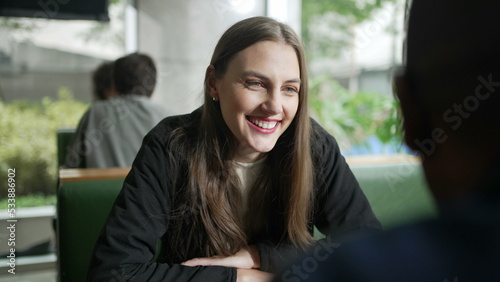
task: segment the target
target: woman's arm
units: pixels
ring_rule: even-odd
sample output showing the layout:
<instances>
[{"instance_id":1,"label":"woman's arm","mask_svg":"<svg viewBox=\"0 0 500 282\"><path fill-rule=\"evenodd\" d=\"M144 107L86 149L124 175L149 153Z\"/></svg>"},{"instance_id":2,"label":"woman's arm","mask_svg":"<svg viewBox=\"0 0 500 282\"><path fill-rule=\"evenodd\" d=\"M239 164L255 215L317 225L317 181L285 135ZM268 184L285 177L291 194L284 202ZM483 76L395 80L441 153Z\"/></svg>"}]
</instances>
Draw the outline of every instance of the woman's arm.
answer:
<instances>
[{"instance_id":1,"label":"woman's arm","mask_svg":"<svg viewBox=\"0 0 500 282\"><path fill-rule=\"evenodd\" d=\"M237 282L269 282L273 280L274 276L273 274L253 269L237 269Z\"/></svg>"},{"instance_id":2,"label":"woman's arm","mask_svg":"<svg viewBox=\"0 0 500 282\"><path fill-rule=\"evenodd\" d=\"M186 261L181 265L196 266L211 266L216 265L237 268L237 282L254 281L261 281L259 282L271 281L275 277L270 273L258 270L260 267L260 257L258 249L255 245L251 245L244 248L232 256L224 257L219 257L197 258Z\"/></svg>"},{"instance_id":3,"label":"woman's arm","mask_svg":"<svg viewBox=\"0 0 500 282\"><path fill-rule=\"evenodd\" d=\"M193 266L201 266L217 265L222 266L233 267L243 269L256 269L260 268L260 257L258 249L255 245L251 245L244 248L239 251L235 254L231 256L225 257L215 256L213 257L195 258L182 263L182 265Z\"/></svg>"},{"instance_id":4,"label":"woman's arm","mask_svg":"<svg viewBox=\"0 0 500 282\"><path fill-rule=\"evenodd\" d=\"M342 242L355 234L377 232L381 230L381 226L372 211L370 205L341 153L336 140L313 120L312 125L315 136L312 140L313 160L315 168L314 207L313 221L315 226L324 234L328 235L328 238L320 240L318 246L331 253L340 246ZM270 242L257 242L261 264L261 269L265 271L274 272L281 267L286 260L298 255L301 251L289 244L284 243L278 246Z\"/></svg>"},{"instance_id":5,"label":"woman's arm","mask_svg":"<svg viewBox=\"0 0 500 282\"><path fill-rule=\"evenodd\" d=\"M315 159L315 167L319 170L315 182L316 188L314 222L316 227L324 234L332 236L341 242L343 237L351 234L363 232L377 232L381 230L381 225L375 216L368 201L360 187L356 179L341 153L336 140L315 122L313 122L313 126L318 138L316 142L318 142L319 154Z\"/></svg>"},{"instance_id":6,"label":"woman's arm","mask_svg":"<svg viewBox=\"0 0 500 282\"><path fill-rule=\"evenodd\" d=\"M138 281L236 281L236 269L219 266L204 266L192 267L178 264L150 263L156 253L157 241L167 232L168 220L167 216L170 208L170 198L168 186L168 171L163 139L164 133L155 129L145 137L142 147L114 205L95 247L89 270L88 281L109 281L116 280L121 281L133 278Z\"/></svg>"}]
</instances>

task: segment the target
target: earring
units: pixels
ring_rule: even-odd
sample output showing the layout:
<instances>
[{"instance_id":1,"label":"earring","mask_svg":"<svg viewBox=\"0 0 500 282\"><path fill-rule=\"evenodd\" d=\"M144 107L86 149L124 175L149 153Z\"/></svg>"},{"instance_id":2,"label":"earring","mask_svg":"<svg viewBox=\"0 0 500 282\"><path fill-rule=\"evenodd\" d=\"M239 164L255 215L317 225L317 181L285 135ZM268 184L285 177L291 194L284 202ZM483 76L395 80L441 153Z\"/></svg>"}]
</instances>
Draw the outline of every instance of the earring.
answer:
<instances>
[{"instance_id":1,"label":"earring","mask_svg":"<svg viewBox=\"0 0 500 282\"><path fill-rule=\"evenodd\" d=\"M216 102L219 100L217 97L212 97L212 99L215 103Z\"/></svg>"}]
</instances>

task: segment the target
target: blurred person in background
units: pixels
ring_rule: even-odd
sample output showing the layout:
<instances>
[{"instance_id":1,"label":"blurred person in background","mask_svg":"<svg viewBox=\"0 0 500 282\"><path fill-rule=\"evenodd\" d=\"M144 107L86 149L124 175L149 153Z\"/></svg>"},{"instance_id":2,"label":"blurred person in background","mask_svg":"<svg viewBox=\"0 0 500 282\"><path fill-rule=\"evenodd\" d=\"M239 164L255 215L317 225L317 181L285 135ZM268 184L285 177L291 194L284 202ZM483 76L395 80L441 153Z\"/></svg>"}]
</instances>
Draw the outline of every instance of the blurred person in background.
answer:
<instances>
[{"instance_id":1,"label":"blurred person in background","mask_svg":"<svg viewBox=\"0 0 500 282\"><path fill-rule=\"evenodd\" d=\"M94 83L95 95L100 98L92 104L80 121L75 134L67 150L66 159L64 164L65 168L95 168L126 167L131 166L145 135L161 120L169 115L168 110L150 100L155 87L157 75L156 67L152 58L144 54L134 53L118 59L114 62L100 66L94 75ZM110 89L106 84L106 78L109 72L111 68L113 82Z\"/></svg>"},{"instance_id":2,"label":"blurred person in background","mask_svg":"<svg viewBox=\"0 0 500 282\"><path fill-rule=\"evenodd\" d=\"M114 89L113 76L113 72L114 62L105 62L100 65L97 68L93 73L92 77L93 87L93 101L104 100L117 95Z\"/></svg>"}]
</instances>

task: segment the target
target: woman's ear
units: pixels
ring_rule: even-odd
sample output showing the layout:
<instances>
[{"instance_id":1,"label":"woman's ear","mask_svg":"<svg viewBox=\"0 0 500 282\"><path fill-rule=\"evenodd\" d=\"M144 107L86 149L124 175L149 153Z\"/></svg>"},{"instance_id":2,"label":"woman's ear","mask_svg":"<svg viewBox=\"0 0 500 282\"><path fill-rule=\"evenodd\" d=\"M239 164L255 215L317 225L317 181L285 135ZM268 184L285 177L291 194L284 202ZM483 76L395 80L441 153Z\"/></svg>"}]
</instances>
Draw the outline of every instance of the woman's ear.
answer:
<instances>
[{"instance_id":1,"label":"woman's ear","mask_svg":"<svg viewBox=\"0 0 500 282\"><path fill-rule=\"evenodd\" d=\"M217 96L219 96L217 88L217 80L215 70L215 66L211 65L207 67L205 78L205 86L209 94L212 98L216 99L220 98Z\"/></svg>"}]
</instances>

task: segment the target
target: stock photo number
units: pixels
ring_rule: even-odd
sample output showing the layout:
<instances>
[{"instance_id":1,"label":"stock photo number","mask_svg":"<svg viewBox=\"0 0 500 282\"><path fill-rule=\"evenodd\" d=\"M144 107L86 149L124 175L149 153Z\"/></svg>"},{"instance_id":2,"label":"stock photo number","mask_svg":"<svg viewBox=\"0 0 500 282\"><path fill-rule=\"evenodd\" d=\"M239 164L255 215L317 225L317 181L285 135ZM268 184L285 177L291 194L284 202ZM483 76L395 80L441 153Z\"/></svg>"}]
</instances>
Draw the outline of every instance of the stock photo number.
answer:
<instances>
[{"instance_id":1,"label":"stock photo number","mask_svg":"<svg viewBox=\"0 0 500 282\"><path fill-rule=\"evenodd\" d=\"M7 263L9 267L7 271L11 274L15 274L16 262L16 248L15 250L16 242L16 225L17 221L16 216L16 170L15 168L9 168L7 171L7 183L8 191L7 210L8 216L7 223L8 235L7 244L9 248L7 257L8 261Z\"/></svg>"}]
</instances>

